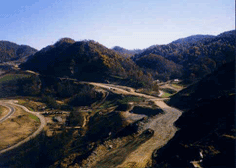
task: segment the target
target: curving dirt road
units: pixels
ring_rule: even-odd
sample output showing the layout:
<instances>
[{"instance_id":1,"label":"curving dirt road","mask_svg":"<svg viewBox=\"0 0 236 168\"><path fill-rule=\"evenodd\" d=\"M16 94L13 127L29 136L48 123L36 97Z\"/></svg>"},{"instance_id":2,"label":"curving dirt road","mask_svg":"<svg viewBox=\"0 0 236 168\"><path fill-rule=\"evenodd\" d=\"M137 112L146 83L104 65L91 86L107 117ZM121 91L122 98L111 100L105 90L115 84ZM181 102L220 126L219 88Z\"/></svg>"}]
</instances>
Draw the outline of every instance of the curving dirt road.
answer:
<instances>
[{"instance_id":1,"label":"curving dirt road","mask_svg":"<svg viewBox=\"0 0 236 168\"><path fill-rule=\"evenodd\" d=\"M4 122L6 120L13 114L14 114L15 110L15 108L10 106L6 104L2 104L0 101L0 105L5 107L9 109L9 110L8 114L3 117L0 119L0 123Z\"/></svg>"},{"instance_id":2,"label":"curving dirt road","mask_svg":"<svg viewBox=\"0 0 236 168\"><path fill-rule=\"evenodd\" d=\"M156 97L134 92L134 88L130 90L122 88L122 86L109 85L107 84L89 82L88 84L101 87L105 89L108 89L113 92L119 94L138 96L146 98L154 102L158 106L166 113L158 115L154 118L144 125L144 130L150 128L154 130L154 135L149 139L144 140L143 137L139 139L127 144L123 147L114 150L104 155L97 163L92 166L94 167L117 167L121 168L126 167L136 167L134 168L144 167L150 164L153 151L160 148L166 144L176 133L177 129L173 124L181 115L182 113L181 111L171 107L164 103L165 98L158 98Z\"/></svg>"},{"instance_id":3,"label":"curving dirt road","mask_svg":"<svg viewBox=\"0 0 236 168\"><path fill-rule=\"evenodd\" d=\"M17 106L21 108L27 112L32 114L38 117L39 118L41 123L38 129L32 134L28 137L14 145L8 148L4 149L0 151L0 155L6 152L16 148L32 139L36 137L43 129L46 124L46 121L44 117L38 113L37 112L33 112L29 110L25 107L21 105L17 104L14 104L18 101L14 101L10 100L8 101L2 101L0 102L1 104L2 105L10 108L11 110L14 109L13 111L15 111L14 105L15 106Z\"/></svg>"},{"instance_id":4,"label":"curving dirt road","mask_svg":"<svg viewBox=\"0 0 236 168\"><path fill-rule=\"evenodd\" d=\"M170 98L159 98L152 96L141 93L139 93L135 92L135 89L129 87L123 86L119 86L107 84L100 83L88 82L82 82L85 83L96 86L109 90L112 92L116 93L117 94L130 95L142 97L149 99L153 99L161 101L168 99Z\"/></svg>"}]
</instances>

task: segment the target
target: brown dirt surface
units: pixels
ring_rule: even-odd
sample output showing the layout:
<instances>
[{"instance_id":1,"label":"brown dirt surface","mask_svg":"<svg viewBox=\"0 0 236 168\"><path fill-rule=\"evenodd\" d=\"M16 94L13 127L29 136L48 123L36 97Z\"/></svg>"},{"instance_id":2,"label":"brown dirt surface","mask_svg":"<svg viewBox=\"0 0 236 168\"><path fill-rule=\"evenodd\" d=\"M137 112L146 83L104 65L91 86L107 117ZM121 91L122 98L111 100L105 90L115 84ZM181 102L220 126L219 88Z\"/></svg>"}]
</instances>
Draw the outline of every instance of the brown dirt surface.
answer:
<instances>
[{"instance_id":1,"label":"brown dirt surface","mask_svg":"<svg viewBox=\"0 0 236 168\"><path fill-rule=\"evenodd\" d=\"M8 108L7 108L4 106L0 105L0 119L6 115L7 115L9 111Z\"/></svg>"},{"instance_id":2,"label":"brown dirt surface","mask_svg":"<svg viewBox=\"0 0 236 168\"><path fill-rule=\"evenodd\" d=\"M29 116L29 113L24 112L21 108L17 107L15 107L16 111L12 116L5 121L0 124L0 150L4 149L15 144L24 139L30 135L37 130L37 129L40 124L40 122L38 122L34 119Z\"/></svg>"}]
</instances>

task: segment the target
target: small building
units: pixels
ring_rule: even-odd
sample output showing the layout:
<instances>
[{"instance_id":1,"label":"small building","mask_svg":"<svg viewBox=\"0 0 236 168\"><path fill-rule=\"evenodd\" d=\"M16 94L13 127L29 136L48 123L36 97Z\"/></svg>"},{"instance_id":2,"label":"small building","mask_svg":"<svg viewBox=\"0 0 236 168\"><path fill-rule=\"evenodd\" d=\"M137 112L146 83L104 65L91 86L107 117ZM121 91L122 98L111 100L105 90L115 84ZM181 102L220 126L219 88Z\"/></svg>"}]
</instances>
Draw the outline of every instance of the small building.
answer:
<instances>
[{"instance_id":1,"label":"small building","mask_svg":"<svg viewBox=\"0 0 236 168\"><path fill-rule=\"evenodd\" d=\"M179 79L174 79L174 82L179 82Z\"/></svg>"},{"instance_id":2,"label":"small building","mask_svg":"<svg viewBox=\"0 0 236 168\"><path fill-rule=\"evenodd\" d=\"M62 118L59 116L54 116L53 119L54 122L62 122Z\"/></svg>"}]
</instances>

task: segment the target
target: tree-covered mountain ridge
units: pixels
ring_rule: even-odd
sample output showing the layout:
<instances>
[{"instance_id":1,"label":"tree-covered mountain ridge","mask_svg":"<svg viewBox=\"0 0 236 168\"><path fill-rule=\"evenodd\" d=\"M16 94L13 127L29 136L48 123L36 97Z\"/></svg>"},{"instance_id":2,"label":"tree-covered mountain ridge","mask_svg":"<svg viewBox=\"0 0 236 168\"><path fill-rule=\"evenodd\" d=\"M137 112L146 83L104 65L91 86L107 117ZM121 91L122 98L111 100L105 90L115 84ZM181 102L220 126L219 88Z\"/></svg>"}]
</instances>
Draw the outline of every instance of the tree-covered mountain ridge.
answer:
<instances>
[{"instance_id":1,"label":"tree-covered mountain ridge","mask_svg":"<svg viewBox=\"0 0 236 168\"><path fill-rule=\"evenodd\" d=\"M208 36L200 35L192 36L182 39L180 39L166 45L154 45L148 48L139 54L135 54L132 58L140 67L146 68L148 67L139 60L146 56L145 62L151 62L152 58L149 59L148 55L153 54L164 57L164 58L174 62L176 64L182 66L182 73L177 74L182 78L194 81L194 79L199 79L208 74L212 72L218 67L225 63L230 61L234 58L235 52L235 30L222 33L216 36L212 36L206 35ZM174 75L171 73L165 72L162 76L169 77ZM149 68L149 71L155 74L156 70L152 68ZM161 76L159 74L157 78ZM158 62L155 63L158 64Z\"/></svg>"},{"instance_id":2,"label":"tree-covered mountain ridge","mask_svg":"<svg viewBox=\"0 0 236 168\"><path fill-rule=\"evenodd\" d=\"M192 35L184 38L180 38L176 40L171 42L172 43L176 44L178 43L183 44L192 43L196 43L198 41L203 40L207 38L213 38L216 36L210 35L203 35L199 34L197 35Z\"/></svg>"},{"instance_id":3,"label":"tree-covered mountain ridge","mask_svg":"<svg viewBox=\"0 0 236 168\"><path fill-rule=\"evenodd\" d=\"M192 82L200 79L215 70L223 64L233 59L235 54L235 30L224 32L216 36L210 35L194 35L184 38L178 39L166 45L155 45L143 50L130 50L117 46L112 49L110 49L92 40L76 41L69 38L63 38L53 45L50 45L37 52L37 59L34 57L30 58L27 65L38 72L46 71L53 76L54 74L73 77L72 75L86 79L89 74L100 74L96 76L101 79L101 71L107 72L115 76L119 76L123 78L127 78L128 71L136 69L137 71L134 76L139 76L143 74L151 76L156 79L163 80L167 80L177 78L183 79L191 83ZM103 70L97 70L96 68L100 64L97 62L90 62L88 65L85 60L81 62L78 58L94 58L93 61L100 59L104 63ZM70 52L70 57L68 60L62 59L62 54L66 55ZM70 59L73 55L81 55L76 59ZM75 63L81 66L75 66L74 71L71 65ZM63 66L64 68L63 72L60 72ZM87 74L87 69L91 73ZM33 61L31 65L28 63ZM78 72L82 72L79 76ZM78 47L79 44L82 47ZM68 62L69 59L72 62ZM114 66L115 63L118 66ZM81 70L83 66L83 72Z\"/></svg>"},{"instance_id":4,"label":"tree-covered mountain ridge","mask_svg":"<svg viewBox=\"0 0 236 168\"><path fill-rule=\"evenodd\" d=\"M4 40L0 41L0 62L5 62L20 59L24 57L30 56L31 55L37 52L37 50L27 45L19 45L15 43L7 41L2 41Z\"/></svg>"}]
</instances>

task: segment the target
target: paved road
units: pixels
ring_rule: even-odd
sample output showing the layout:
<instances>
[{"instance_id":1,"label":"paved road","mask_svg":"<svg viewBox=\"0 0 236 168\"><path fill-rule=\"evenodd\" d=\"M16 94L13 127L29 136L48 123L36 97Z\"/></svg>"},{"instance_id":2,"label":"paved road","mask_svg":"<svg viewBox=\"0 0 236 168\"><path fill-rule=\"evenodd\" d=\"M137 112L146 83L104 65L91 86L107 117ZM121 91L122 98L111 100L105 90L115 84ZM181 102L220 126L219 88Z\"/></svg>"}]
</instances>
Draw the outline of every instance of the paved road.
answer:
<instances>
[{"instance_id":1,"label":"paved road","mask_svg":"<svg viewBox=\"0 0 236 168\"><path fill-rule=\"evenodd\" d=\"M32 114L38 117L39 118L41 123L39 127L35 132L25 139L10 147L2 150L0 151L0 155L6 152L16 148L32 139L36 137L43 129L46 124L46 120L45 120L44 116L43 116L36 112L33 112L29 110L25 107L21 105L15 104L17 101L13 101L12 100L8 101L1 101L1 105L7 106L8 107L12 109L15 109L14 106L17 106L21 108L27 112Z\"/></svg>"},{"instance_id":2,"label":"paved road","mask_svg":"<svg viewBox=\"0 0 236 168\"><path fill-rule=\"evenodd\" d=\"M164 103L165 98L159 98L152 96L134 92L134 89L127 89L127 87L118 86L106 84L89 82L89 84L107 89L108 89L112 92L119 94L130 95L138 96L146 98L154 102L158 106L163 109L165 113L157 116L144 125L144 130L150 128L154 130L154 134L151 138L144 142L140 143L140 141L134 142L135 143L130 143L124 147L116 149L104 155L98 162L92 165L95 167L128 167L131 165L135 167L146 167L147 163L151 161L152 154L155 149L158 149L165 145L176 133L177 129L173 124L181 115L182 111L171 107Z\"/></svg>"}]
</instances>

